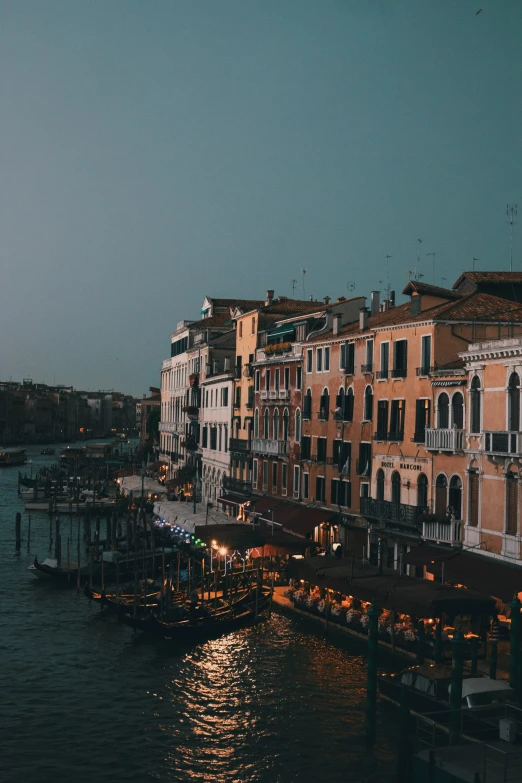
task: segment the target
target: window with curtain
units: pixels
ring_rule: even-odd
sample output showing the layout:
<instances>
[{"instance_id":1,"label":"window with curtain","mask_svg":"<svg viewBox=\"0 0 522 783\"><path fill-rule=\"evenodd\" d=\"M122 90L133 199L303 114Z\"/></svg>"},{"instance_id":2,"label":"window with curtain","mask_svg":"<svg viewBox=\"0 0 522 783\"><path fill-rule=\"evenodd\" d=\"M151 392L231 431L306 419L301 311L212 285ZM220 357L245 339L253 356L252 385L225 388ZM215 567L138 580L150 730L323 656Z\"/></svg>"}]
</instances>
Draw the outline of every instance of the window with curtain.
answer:
<instances>
[{"instance_id":1,"label":"window with curtain","mask_svg":"<svg viewBox=\"0 0 522 783\"><path fill-rule=\"evenodd\" d=\"M367 386L365 390L364 403L364 420L371 421L373 417L373 391L371 386Z\"/></svg>"},{"instance_id":2,"label":"window with curtain","mask_svg":"<svg viewBox=\"0 0 522 783\"><path fill-rule=\"evenodd\" d=\"M468 480L468 524L473 527L478 527L479 498L479 478L478 471L474 470L470 470Z\"/></svg>"},{"instance_id":3,"label":"window with curtain","mask_svg":"<svg viewBox=\"0 0 522 783\"><path fill-rule=\"evenodd\" d=\"M435 492L435 513L438 519L443 519L447 517L447 508L448 504L447 491L447 480L445 474L439 474L436 479Z\"/></svg>"}]
</instances>

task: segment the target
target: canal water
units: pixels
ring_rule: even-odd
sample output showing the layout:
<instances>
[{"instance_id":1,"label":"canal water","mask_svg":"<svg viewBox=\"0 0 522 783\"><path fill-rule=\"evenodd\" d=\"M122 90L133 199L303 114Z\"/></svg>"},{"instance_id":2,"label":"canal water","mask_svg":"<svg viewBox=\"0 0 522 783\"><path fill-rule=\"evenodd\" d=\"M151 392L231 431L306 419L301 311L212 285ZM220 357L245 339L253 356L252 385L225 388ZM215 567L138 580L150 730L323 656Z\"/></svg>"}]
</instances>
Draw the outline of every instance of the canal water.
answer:
<instances>
[{"instance_id":1,"label":"canal water","mask_svg":"<svg viewBox=\"0 0 522 783\"><path fill-rule=\"evenodd\" d=\"M395 761L398 732L394 707L379 703L378 742L370 754L364 747L365 644L348 636L340 643L319 637L311 621L274 614L271 622L188 648L174 650L167 641L150 643L93 606L74 590L60 589L32 577L27 570L36 553L41 560L49 554L49 520L46 514L32 514L30 547L27 552L28 515L17 495L17 467L0 470L0 614L0 779L5 783L140 783L147 781L191 781L202 783L324 781L350 783L387 783L395 779ZM57 459L39 455L41 449L28 447L33 470ZM22 511L22 550L15 553L15 512ZM62 553L66 552L69 521L62 520ZM77 522L72 522L74 541Z\"/></svg>"}]
</instances>

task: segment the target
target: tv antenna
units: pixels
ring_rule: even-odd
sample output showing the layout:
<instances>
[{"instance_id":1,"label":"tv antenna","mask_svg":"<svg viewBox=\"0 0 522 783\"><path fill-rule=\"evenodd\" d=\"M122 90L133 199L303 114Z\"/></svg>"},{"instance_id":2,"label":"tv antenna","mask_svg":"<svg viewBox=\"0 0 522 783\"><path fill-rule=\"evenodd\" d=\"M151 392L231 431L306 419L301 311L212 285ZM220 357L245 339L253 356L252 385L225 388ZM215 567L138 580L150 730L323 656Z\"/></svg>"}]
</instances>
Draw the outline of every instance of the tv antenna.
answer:
<instances>
[{"instance_id":1,"label":"tv antenna","mask_svg":"<svg viewBox=\"0 0 522 783\"><path fill-rule=\"evenodd\" d=\"M479 261L481 259L474 257L472 259L472 271L475 271L475 262Z\"/></svg>"},{"instance_id":2,"label":"tv antenna","mask_svg":"<svg viewBox=\"0 0 522 783\"><path fill-rule=\"evenodd\" d=\"M352 281L348 281L347 284L347 289L349 292L353 292L355 289L355 283Z\"/></svg>"},{"instance_id":3,"label":"tv antenna","mask_svg":"<svg viewBox=\"0 0 522 783\"><path fill-rule=\"evenodd\" d=\"M298 281L296 280L298 279L292 279L292 297L295 298L295 288Z\"/></svg>"},{"instance_id":4,"label":"tv antenna","mask_svg":"<svg viewBox=\"0 0 522 783\"><path fill-rule=\"evenodd\" d=\"M516 222L514 218L517 216L517 204L507 204L507 214L509 218L510 230L510 271L513 271L513 227Z\"/></svg>"},{"instance_id":5,"label":"tv antenna","mask_svg":"<svg viewBox=\"0 0 522 783\"><path fill-rule=\"evenodd\" d=\"M436 254L435 252L431 252L426 254L426 256L431 256L432 258L432 281L434 285L435 283L435 258Z\"/></svg>"},{"instance_id":6,"label":"tv antenna","mask_svg":"<svg viewBox=\"0 0 522 783\"><path fill-rule=\"evenodd\" d=\"M307 270L306 268L302 268L301 270L302 276L302 283L303 295L303 299L304 301L306 297L305 290L305 276L307 272Z\"/></svg>"}]
</instances>

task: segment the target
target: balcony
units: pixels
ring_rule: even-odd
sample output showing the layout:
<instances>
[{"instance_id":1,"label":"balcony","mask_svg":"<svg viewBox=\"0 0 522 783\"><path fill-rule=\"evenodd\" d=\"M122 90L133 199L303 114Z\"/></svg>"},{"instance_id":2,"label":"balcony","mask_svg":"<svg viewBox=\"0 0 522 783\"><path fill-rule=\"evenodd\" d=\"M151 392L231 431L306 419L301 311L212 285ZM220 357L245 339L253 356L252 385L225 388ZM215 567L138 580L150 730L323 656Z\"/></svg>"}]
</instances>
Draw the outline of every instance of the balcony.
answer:
<instances>
[{"instance_id":1,"label":"balcony","mask_svg":"<svg viewBox=\"0 0 522 783\"><path fill-rule=\"evenodd\" d=\"M483 449L484 453L494 455L521 455L522 451L522 433L514 431L485 431L483 434Z\"/></svg>"},{"instance_id":2,"label":"balcony","mask_svg":"<svg viewBox=\"0 0 522 783\"><path fill-rule=\"evenodd\" d=\"M267 390L266 389L259 392L261 400L267 402L276 403L280 399L279 397L280 391L286 391L282 390L271 389Z\"/></svg>"},{"instance_id":3,"label":"balcony","mask_svg":"<svg viewBox=\"0 0 522 783\"><path fill-rule=\"evenodd\" d=\"M176 424L173 422L160 422L159 425L159 430L160 432L164 432L171 433L176 431Z\"/></svg>"},{"instance_id":4,"label":"balcony","mask_svg":"<svg viewBox=\"0 0 522 783\"><path fill-rule=\"evenodd\" d=\"M249 454L251 449L250 448L250 441L231 437L229 447L230 452L234 452L238 453Z\"/></svg>"},{"instance_id":5,"label":"balcony","mask_svg":"<svg viewBox=\"0 0 522 783\"><path fill-rule=\"evenodd\" d=\"M454 545L459 545L462 543L463 521L437 520L435 521L426 521L422 523L422 537L427 540Z\"/></svg>"},{"instance_id":6,"label":"balcony","mask_svg":"<svg viewBox=\"0 0 522 783\"><path fill-rule=\"evenodd\" d=\"M355 370L354 366L347 366L343 368L340 370L346 375L354 375Z\"/></svg>"},{"instance_id":7,"label":"balcony","mask_svg":"<svg viewBox=\"0 0 522 783\"><path fill-rule=\"evenodd\" d=\"M422 366L417 368L416 369L416 375L419 376L427 376L434 372L435 372L436 368L435 366Z\"/></svg>"},{"instance_id":8,"label":"balcony","mask_svg":"<svg viewBox=\"0 0 522 783\"><path fill-rule=\"evenodd\" d=\"M403 379L407 377L407 368L393 368L392 373L392 378L397 379Z\"/></svg>"},{"instance_id":9,"label":"balcony","mask_svg":"<svg viewBox=\"0 0 522 783\"><path fill-rule=\"evenodd\" d=\"M425 446L427 450L438 451L446 451L454 453L463 451L464 437L464 430L455 428L448 429L426 428L425 433Z\"/></svg>"},{"instance_id":10,"label":"balcony","mask_svg":"<svg viewBox=\"0 0 522 783\"><path fill-rule=\"evenodd\" d=\"M289 400L290 398L290 390L288 389L279 389L278 392L278 399L281 400Z\"/></svg>"},{"instance_id":11,"label":"balcony","mask_svg":"<svg viewBox=\"0 0 522 783\"><path fill-rule=\"evenodd\" d=\"M369 374L373 373L373 363L368 363L370 364L365 364L361 365L361 372L364 374Z\"/></svg>"},{"instance_id":12,"label":"balcony","mask_svg":"<svg viewBox=\"0 0 522 783\"><path fill-rule=\"evenodd\" d=\"M193 437L189 436L184 440L181 441L181 446L186 448L187 451L195 451L198 449L198 445L197 440Z\"/></svg>"},{"instance_id":13,"label":"balcony","mask_svg":"<svg viewBox=\"0 0 522 783\"><path fill-rule=\"evenodd\" d=\"M398 523L415 527L420 530L421 524L419 517L428 510L424 507L414 506L370 498L361 498L360 503L361 513L367 516L383 522Z\"/></svg>"},{"instance_id":14,"label":"balcony","mask_svg":"<svg viewBox=\"0 0 522 783\"><path fill-rule=\"evenodd\" d=\"M269 456L283 456L288 454L288 441L259 438L254 438L252 441L252 452Z\"/></svg>"},{"instance_id":15,"label":"balcony","mask_svg":"<svg viewBox=\"0 0 522 783\"><path fill-rule=\"evenodd\" d=\"M356 474L361 477L367 477L371 476L372 464L371 456L370 458L364 459L357 459L356 464Z\"/></svg>"},{"instance_id":16,"label":"balcony","mask_svg":"<svg viewBox=\"0 0 522 783\"><path fill-rule=\"evenodd\" d=\"M228 476L224 476L223 479L223 490L236 491L242 493L250 493L252 490L252 483L249 481L244 481L244 480Z\"/></svg>"},{"instance_id":17,"label":"balcony","mask_svg":"<svg viewBox=\"0 0 522 783\"><path fill-rule=\"evenodd\" d=\"M265 361L269 360L277 362L291 357L298 357L302 356L302 345L289 343L280 343L273 346L265 346L269 349L261 348L256 350L256 361Z\"/></svg>"},{"instance_id":18,"label":"balcony","mask_svg":"<svg viewBox=\"0 0 522 783\"><path fill-rule=\"evenodd\" d=\"M386 441L387 439L387 433L385 432L375 432L373 436L373 440L378 441Z\"/></svg>"},{"instance_id":19,"label":"balcony","mask_svg":"<svg viewBox=\"0 0 522 783\"><path fill-rule=\"evenodd\" d=\"M388 379L389 375L389 371L386 367L386 369L382 369L377 371L376 374L376 378L381 380L386 379Z\"/></svg>"}]
</instances>

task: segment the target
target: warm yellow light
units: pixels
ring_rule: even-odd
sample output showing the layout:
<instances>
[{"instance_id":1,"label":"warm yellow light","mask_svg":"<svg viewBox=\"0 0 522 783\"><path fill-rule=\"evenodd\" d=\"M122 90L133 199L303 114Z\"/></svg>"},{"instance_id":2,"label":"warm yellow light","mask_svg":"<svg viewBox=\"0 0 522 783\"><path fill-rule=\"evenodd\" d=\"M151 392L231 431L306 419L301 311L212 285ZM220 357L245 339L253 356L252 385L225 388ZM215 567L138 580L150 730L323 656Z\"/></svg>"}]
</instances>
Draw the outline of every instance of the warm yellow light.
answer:
<instances>
[{"instance_id":1,"label":"warm yellow light","mask_svg":"<svg viewBox=\"0 0 522 783\"><path fill-rule=\"evenodd\" d=\"M216 540L213 540L212 543L212 547L217 547L217 543Z\"/></svg>"},{"instance_id":2,"label":"warm yellow light","mask_svg":"<svg viewBox=\"0 0 522 783\"><path fill-rule=\"evenodd\" d=\"M227 552L227 549L225 547L221 547L219 550L219 553L224 556Z\"/></svg>"}]
</instances>

